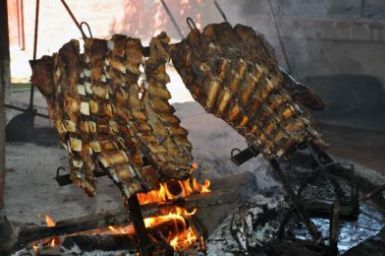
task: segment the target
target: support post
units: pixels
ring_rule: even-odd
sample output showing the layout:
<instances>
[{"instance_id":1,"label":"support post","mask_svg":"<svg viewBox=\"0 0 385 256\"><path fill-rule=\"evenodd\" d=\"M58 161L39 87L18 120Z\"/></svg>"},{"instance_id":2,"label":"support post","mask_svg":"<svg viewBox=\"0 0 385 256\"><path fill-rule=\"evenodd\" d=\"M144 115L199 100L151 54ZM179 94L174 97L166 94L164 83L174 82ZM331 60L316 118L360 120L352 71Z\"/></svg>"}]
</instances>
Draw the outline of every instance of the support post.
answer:
<instances>
[{"instance_id":1,"label":"support post","mask_svg":"<svg viewBox=\"0 0 385 256\"><path fill-rule=\"evenodd\" d=\"M128 205L130 212L131 219L134 225L135 231L140 249L141 253L140 255L143 256L151 256L152 254L150 251L151 246L151 242L149 238L146 230L144 221L143 216L139 202L136 194L135 194L128 199Z\"/></svg>"},{"instance_id":2,"label":"support post","mask_svg":"<svg viewBox=\"0 0 385 256\"><path fill-rule=\"evenodd\" d=\"M7 252L9 245L2 241L8 241L12 235L12 231L11 226L7 219L5 215L5 197L4 199L5 191L5 118L5 109L4 105L5 97L5 88L9 88L10 82L10 64L9 41L8 19L7 6L7 0L0 0L0 256Z\"/></svg>"},{"instance_id":3,"label":"support post","mask_svg":"<svg viewBox=\"0 0 385 256\"><path fill-rule=\"evenodd\" d=\"M5 183L5 110L4 106L5 96L5 88L9 86L10 82L10 61L9 46L8 23L7 4L7 0L0 0L0 80L1 85L0 92L0 211L4 208L4 189Z\"/></svg>"},{"instance_id":4,"label":"support post","mask_svg":"<svg viewBox=\"0 0 385 256\"><path fill-rule=\"evenodd\" d=\"M341 205L340 201L336 200L333 204L332 206L330 219L329 226L329 249L328 256L337 256L338 254L338 241L339 229L340 219Z\"/></svg>"}]
</instances>

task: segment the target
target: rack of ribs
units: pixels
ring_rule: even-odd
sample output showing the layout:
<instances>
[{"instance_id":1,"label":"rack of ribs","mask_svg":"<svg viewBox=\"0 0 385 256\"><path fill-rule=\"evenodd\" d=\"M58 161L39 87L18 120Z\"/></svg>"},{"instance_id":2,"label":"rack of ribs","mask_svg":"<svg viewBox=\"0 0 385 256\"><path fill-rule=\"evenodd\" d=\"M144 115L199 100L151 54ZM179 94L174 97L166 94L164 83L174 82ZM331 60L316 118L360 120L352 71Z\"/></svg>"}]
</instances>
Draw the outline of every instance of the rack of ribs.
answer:
<instances>
[{"instance_id":1,"label":"rack of ribs","mask_svg":"<svg viewBox=\"0 0 385 256\"><path fill-rule=\"evenodd\" d=\"M292 151L308 143L322 147L327 146L313 126L308 115L296 102L285 87L288 77L283 74L280 69L272 48L265 40L250 27L239 25L233 27L227 23L207 25L201 33L198 29L192 29L188 36L179 43L170 46L170 54L174 65L192 95L207 111L224 120L236 130L245 137L250 147L262 153L267 159L284 158L289 156ZM315 95L312 102L319 103Z\"/></svg>"},{"instance_id":2,"label":"rack of ribs","mask_svg":"<svg viewBox=\"0 0 385 256\"><path fill-rule=\"evenodd\" d=\"M174 114L174 109L168 102L170 95L166 88L169 78L166 72L165 65L169 58L167 51L169 39L165 33L151 39L149 56L144 56L140 40L120 35L114 35L110 40L94 39L85 39L84 53L80 53L78 41L72 40L66 44L54 56L44 56L39 60L31 61L32 71L32 82L46 98L50 120L57 132L60 140L69 153L70 176L73 182L81 187L91 196L95 195L95 169L104 169L127 198L136 193L150 190L156 188L160 182L172 179L183 179L189 176L192 164L191 145L187 138L188 132L180 126L180 121Z\"/></svg>"}]
</instances>

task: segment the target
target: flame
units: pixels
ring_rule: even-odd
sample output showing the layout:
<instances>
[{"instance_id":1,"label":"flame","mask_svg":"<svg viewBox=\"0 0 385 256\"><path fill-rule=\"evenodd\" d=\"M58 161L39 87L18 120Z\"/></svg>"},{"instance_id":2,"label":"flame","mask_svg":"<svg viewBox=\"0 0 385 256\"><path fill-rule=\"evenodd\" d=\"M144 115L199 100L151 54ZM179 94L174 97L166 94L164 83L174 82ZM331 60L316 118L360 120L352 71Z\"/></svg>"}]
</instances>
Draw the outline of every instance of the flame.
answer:
<instances>
[{"instance_id":1,"label":"flame","mask_svg":"<svg viewBox=\"0 0 385 256\"><path fill-rule=\"evenodd\" d=\"M196 209L194 209L190 212L189 212L184 208L176 206L172 208L169 212L163 215L159 215L154 217L148 217L144 219L145 227L148 228L155 227L163 223L169 222L171 221L175 222L179 222L184 225L182 226L187 226L186 219L187 218L192 216L196 213Z\"/></svg>"},{"instance_id":2,"label":"flame","mask_svg":"<svg viewBox=\"0 0 385 256\"><path fill-rule=\"evenodd\" d=\"M175 251L181 251L190 247L197 242L201 244L203 243L203 238L188 224L188 219L195 215L198 209L187 210L186 208L179 206L172 205L161 210L160 215L145 218L144 222L146 229L156 228L166 224L168 228L166 236L166 240ZM153 203L160 203L169 201L175 199L187 197L193 194L203 193L207 193L211 192L210 188L211 182L206 179L202 184L198 182L196 178L192 178L181 181L177 181L173 180L165 183L161 183L158 189L150 191L146 193L139 193L137 194L139 202L141 205ZM119 234L130 234L134 233L132 225L125 227L118 227L110 226L109 230L114 233ZM197 169L197 164L194 163L191 171Z\"/></svg>"},{"instance_id":3,"label":"flame","mask_svg":"<svg viewBox=\"0 0 385 256\"><path fill-rule=\"evenodd\" d=\"M195 194L211 192L210 187L210 181L205 179L203 183L199 183L196 178L191 178L183 181L173 180L160 184L159 188L145 193L136 194L141 205L156 203L160 205L164 205L167 207L160 207L156 216L153 216L144 218L145 227L153 232L158 232L173 249L178 252L187 249L195 244L201 247L204 242L203 238L190 224L189 219L196 214L197 209L187 209L172 202L168 204L170 200L182 198ZM98 234L105 233L113 234L135 235L135 229L132 223L125 226L110 226L106 229L99 229L94 230L89 234ZM43 245L54 247L60 244L60 237L52 237L32 245L34 252L38 255L40 246ZM53 227L57 224L51 216L45 215L44 219L47 227ZM198 168L197 164L193 163L191 172Z\"/></svg>"},{"instance_id":4,"label":"flame","mask_svg":"<svg viewBox=\"0 0 385 256\"><path fill-rule=\"evenodd\" d=\"M170 241L170 245L175 249L173 250L179 251L185 248L190 246L196 242L198 238L196 233L190 226L189 228L178 234L178 236L176 236Z\"/></svg>"},{"instance_id":5,"label":"flame","mask_svg":"<svg viewBox=\"0 0 385 256\"><path fill-rule=\"evenodd\" d=\"M205 178L203 185L199 183L196 178L191 178L193 179L189 179L181 181L174 181L163 183L161 183L159 189L151 191L147 193L137 193L138 199L141 205L145 204L154 203L165 202L174 199L186 197L196 193L207 193L211 192L210 188L211 182ZM181 191L177 194L175 194L170 190L173 188L176 190ZM196 165L196 164L192 166L196 169ZM175 186L177 182L178 186Z\"/></svg>"},{"instance_id":6,"label":"flame","mask_svg":"<svg viewBox=\"0 0 385 256\"><path fill-rule=\"evenodd\" d=\"M58 237L51 237L46 244L53 248L59 244L60 244L60 238ZM56 223L52 217L46 214L45 217L46 226L49 227L55 227L56 225Z\"/></svg>"},{"instance_id":7,"label":"flame","mask_svg":"<svg viewBox=\"0 0 385 256\"><path fill-rule=\"evenodd\" d=\"M48 215L45 215L45 220L47 227L53 227L57 224L56 223L53 219L53 218Z\"/></svg>"},{"instance_id":8,"label":"flame","mask_svg":"<svg viewBox=\"0 0 385 256\"><path fill-rule=\"evenodd\" d=\"M112 233L117 234L126 234L130 235L135 233L135 231L133 225L126 225L128 226L118 227L112 226L108 226L108 230Z\"/></svg>"}]
</instances>

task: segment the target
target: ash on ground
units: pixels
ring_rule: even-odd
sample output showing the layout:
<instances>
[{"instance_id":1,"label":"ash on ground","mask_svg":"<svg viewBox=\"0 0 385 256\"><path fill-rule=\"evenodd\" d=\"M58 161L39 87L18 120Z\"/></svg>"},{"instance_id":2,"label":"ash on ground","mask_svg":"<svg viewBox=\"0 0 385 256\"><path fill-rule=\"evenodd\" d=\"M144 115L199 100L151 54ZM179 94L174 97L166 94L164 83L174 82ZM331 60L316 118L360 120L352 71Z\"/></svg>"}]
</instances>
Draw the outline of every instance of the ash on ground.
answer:
<instances>
[{"instance_id":1,"label":"ash on ground","mask_svg":"<svg viewBox=\"0 0 385 256\"><path fill-rule=\"evenodd\" d=\"M208 255L222 255L226 256L241 255L259 255L267 256L266 249L270 242L277 243L277 238L280 232L280 227L284 218L291 208L287 199L284 195L280 186L273 177L270 186L266 191L267 183L260 193L255 195L243 206L237 209L220 224L210 236L207 241ZM350 221L342 219L339 226L338 249L341 255L351 248L356 246L367 239L379 233L385 226L385 212L369 200L360 204L358 217L354 220ZM303 190L302 194L303 201L311 202L312 201L317 202L322 199L325 202L332 203L336 197L333 186L326 180L321 177L306 186ZM311 237L299 218L295 214L288 222L283 232L290 235L287 239L299 239L309 241ZM302 167L285 166L288 179L296 191L302 182L312 173ZM329 228L329 219L325 218L311 218L325 239L326 245L328 244ZM351 197L353 192L350 182L339 177L338 181L343 191L346 198Z\"/></svg>"}]
</instances>

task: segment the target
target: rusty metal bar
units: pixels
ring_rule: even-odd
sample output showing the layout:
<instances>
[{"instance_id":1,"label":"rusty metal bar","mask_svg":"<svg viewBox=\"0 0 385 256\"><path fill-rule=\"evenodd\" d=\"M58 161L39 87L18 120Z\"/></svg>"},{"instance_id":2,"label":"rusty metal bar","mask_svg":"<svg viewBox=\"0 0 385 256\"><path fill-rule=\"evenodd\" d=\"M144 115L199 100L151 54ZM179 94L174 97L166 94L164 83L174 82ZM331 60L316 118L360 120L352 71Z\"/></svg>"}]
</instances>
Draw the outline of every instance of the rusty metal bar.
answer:
<instances>
[{"instance_id":1,"label":"rusty metal bar","mask_svg":"<svg viewBox=\"0 0 385 256\"><path fill-rule=\"evenodd\" d=\"M20 50L24 50L25 48L25 42L24 25L24 21L23 6L23 2L22 0L18 0L16 1L17 17L17 22L18 30L17 28L18 36L18 42Z\"/></svg>"},{"instance_id":2,"label":"rusty metal bar","mask_svg":"<svg viewBox=\"0 0 385 256\"><path fill-rule=\"evenodd\" d=\"M38 37L39 16L40 2L40 0L36 0L35 15L35 19L34 36L33 55L33 60L36 60L37 51ZM34 100L34 86L35 85L31 84L30 94L30 98L28 110L33 110Z\"/></svg>"}]
</instances>

